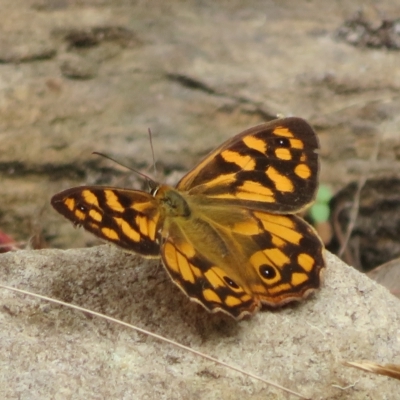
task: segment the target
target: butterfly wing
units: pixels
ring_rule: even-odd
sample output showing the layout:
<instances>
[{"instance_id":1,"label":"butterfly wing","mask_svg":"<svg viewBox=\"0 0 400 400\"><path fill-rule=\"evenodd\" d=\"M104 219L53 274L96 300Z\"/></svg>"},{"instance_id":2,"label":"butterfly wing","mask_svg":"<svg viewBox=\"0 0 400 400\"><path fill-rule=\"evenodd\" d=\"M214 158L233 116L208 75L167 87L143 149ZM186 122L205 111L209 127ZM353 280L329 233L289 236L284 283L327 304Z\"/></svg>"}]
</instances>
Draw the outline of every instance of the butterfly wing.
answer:
<instances>
[{"instance_id":1,"label":"butterfly wing","mask_svg":"<svg viewBox=\"0 0 400 400\"><path fill-rule=\"evenodd\" d=\"M161 251L164 264L174 282L193 300L201 304L211 312L222 311L238 319L245 315L254 313L263 303L272 306L278 306L294 300L299 300L320 286L320 273L324 266L323 245L311 226L295 215L279 215L237 207L228 207L210 206L206 209L191 205L193 219L188 224L171 221Z\"/></svg>"},{"instance_id":2,"label":"butterfly wing","mask_svg":"<svg viewBox=\"0 0 400 400\"><path fill-rule=\"evenodd\" d=\"M186 192L191 195L201 195L225 204L235 204L250 208L263 209L270 212L288 213L297 212L310 203L314 198L318 182L319 164L317 150L319 146L317 136L309 124L302 119L292 117L269 122L244 131L226 142L212 152L178 183L177 189Z\"/></svg>"},{"instance_id":3,"label":"butterfly wing","mask_svg":"<svg viewBox=\"0 0 400 400\"><path fill-rule=\"evenodd\" d=\"M100 238L113 243L127 250L136 252L142 255L150 257L159 257L159 243L157 235L159 227L162 223L158 201L152 196L146 192L99 186L83 186L65 190L53 196L51 200L52 206L60 213L76 225L82 226L88 231Z\"/></svg>"}]
</instances>

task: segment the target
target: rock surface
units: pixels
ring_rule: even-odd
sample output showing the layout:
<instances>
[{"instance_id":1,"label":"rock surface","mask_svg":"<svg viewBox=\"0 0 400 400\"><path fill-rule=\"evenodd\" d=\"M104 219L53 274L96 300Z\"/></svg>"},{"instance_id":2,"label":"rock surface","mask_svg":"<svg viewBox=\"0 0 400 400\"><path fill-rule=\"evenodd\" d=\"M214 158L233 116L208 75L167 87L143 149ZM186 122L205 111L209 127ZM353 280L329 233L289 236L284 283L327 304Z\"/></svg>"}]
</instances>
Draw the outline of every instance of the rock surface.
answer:
<instances>
[{"instance_id":1,"label":"rock surface","mask_svg":"<svg viewBox=\"0 0 400 400\"><path fill-rule=\"evenodd\" d=\"M323 288L311 298L301 303L275 311L262 310L253 317L239 323L224 315L207 313L202 307L189 301L171 281L156 261L147 261L109 246L101 246L88 249L63 251L59 250L21 251L0 256L0 279L2 283L76 304L149 330L287 387L313 399L395 399L398 393L398 382L391 378L373 375L342 365L342 361L370 360L380 363L400 363L400 301L368 277L345 265L333 255L327 253L328 266ZM231 399L281 399L293 397L237 373L126 328L83 313L0 289L1 314L0 335L1 348L0 367L0 398L52 398Z\"/></svg>"}]
</instances>

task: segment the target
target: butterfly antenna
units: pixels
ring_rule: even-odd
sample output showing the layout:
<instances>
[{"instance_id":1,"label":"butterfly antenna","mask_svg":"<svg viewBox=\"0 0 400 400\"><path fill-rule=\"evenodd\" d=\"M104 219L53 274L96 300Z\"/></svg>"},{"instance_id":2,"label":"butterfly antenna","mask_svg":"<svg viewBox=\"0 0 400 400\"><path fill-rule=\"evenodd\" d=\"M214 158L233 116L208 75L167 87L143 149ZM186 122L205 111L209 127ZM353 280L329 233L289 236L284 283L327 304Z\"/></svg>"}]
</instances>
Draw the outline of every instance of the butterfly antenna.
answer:
<instances>
[{"instance_id":1,"label":"butterfly antenna","mask_svg":"<svg viewBox=\"0 0 400 400\"><path fill-rule=\"evenodd\" d=\"M148 128L149 137L151 149L153 162L154 176L157 176L156 162L155 159L154 149L152 139L152 133L150 128Z\"/></svg>"},{"instance_id":2,"label":"butterfly antenna","mask_svg":"<svg viewBox=\"0 0 400 400\"><path fill-rule=\"evenodd\" d=\"M103 153L98 152L94 151L96 152L92 152L92 154L98 155L116 163L117 164L135 173L144 178L148 182L150 187L153 187L155 184L154 180L145 174L133 168L127 166L118 161L111 157Z\"/></svg>"}]
</instances>

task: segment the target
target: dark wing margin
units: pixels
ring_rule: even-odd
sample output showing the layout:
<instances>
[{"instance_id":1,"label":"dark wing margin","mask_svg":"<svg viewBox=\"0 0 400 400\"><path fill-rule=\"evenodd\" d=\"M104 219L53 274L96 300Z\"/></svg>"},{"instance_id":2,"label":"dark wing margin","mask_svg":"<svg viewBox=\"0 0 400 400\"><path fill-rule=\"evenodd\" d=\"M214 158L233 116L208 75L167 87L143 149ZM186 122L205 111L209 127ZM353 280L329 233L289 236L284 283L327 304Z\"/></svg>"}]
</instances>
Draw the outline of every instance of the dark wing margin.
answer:
<instances>
[{"instance_id":1,"label":"dark wing margin","mask_svg":"<svg viewBox=\"0 0 400 400\"><path fill-rule=\"evenodd\" d=\"M177 188L191 195L202 195L214 201L239 205L250 208L262 209L269 212L286 213L297 212L312 202L315 196L318 184L319 162L318 154L319 144L317 136L311 126L301 118L292 117L272 121L249 129L237 135L223 144L212 152L191 171L178 182Z\"/></svg>"},{"instance_id":2,"label":"dark wing margin","mask_svg":"<svg viewBox=\"0 0 400 400\"><path fill-rule=\"evenodd\" d=\"M159 247L158 228L161 222L160 211L157 200L146 192L99 186L82 186L68 189L54 195L51 200L52 206L62 215L71 221L74 225L82 227L101 239L111 242L124 249L150 257L159 257Z\"/></svg>"}]
</instances>

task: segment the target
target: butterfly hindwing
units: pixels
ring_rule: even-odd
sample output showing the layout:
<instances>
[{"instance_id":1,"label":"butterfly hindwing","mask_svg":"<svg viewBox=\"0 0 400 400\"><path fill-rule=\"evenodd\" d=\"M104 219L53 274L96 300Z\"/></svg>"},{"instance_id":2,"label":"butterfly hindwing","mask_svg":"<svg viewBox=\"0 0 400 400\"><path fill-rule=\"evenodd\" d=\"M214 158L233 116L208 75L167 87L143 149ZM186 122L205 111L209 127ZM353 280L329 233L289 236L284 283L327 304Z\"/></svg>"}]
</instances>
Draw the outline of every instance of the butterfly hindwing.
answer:
<instances>
[{"instance_id":1,"label":"butterfly hindwing","mask_svg":"<svg viewBox=\"0 0 400 400\"><path fill-rule=\"evenodd\" d=\"M293 117L269 122L247 130L229 140L212 152L178 183L177 188L192 195L202 195L215 201L262 209L272 212L281 212L285 213L296 212L303 208L313 200L317 186L319 166L317 150L319 146L316 135L308 123L302 119Z\"/></svg>"},{"instance_id":2,"label":"butterfly hindwing","mask_svg":"<svg viewBox=\"0 0 400 400\"><path fill-rule=\"evenodd\" d=\"M252 288L253 292L259 295L262 303L272 306L278 306L293 300L299 300L320 286L321 278L321 272L325 265L322 242L312 227L302 219L295 215L279 215L267 213L260 211L251 211L254 219L262 229L256 235L251 235L251 239L257 246L256 250L252 250L248 255L251 266L256 272L263 285L262 291L256 291L257 284ZM238 240L242 241L239 234Z\"/></svg>"},{"instance_id":3,"label":"butterfly hindwing","mask_svg":"<svg viewBox=\"0 0 400 400\"><path fill-rule=\"evenodd\" d=\"M323 245L313 229L299 217L292 215L279 215L232 206L224 209L214 205L205 208L188 199L192 213L189 227L184 224L169 223L167 237L161 248L163 261L173 281L193 300L201 304L210 311L223 311L239 319L246 314L251 314L263 304L278 306L293 300L299 300L320 286L320 273L324 266ZM207 215L202 215L207 208Z\"/></svg>"},{"instance_id":4,"label":"butterfly hindwing","mask_svg":"<svg viewBox=\"0 0 400 400\"><path fill-rule=\"evenodd\" d=\"M191 300L200 304L211 312L222 311L236 318L240 318L246 314L251 314L260 308L260 301L233 281L231 281L224 268L211 262L206 255L195 252L192 253L189 249L193 249L190 243L182 242L178 244L171 240L167 240L164 244L162 254L164 264L172 279Z\"/></svg>"},{"instance_id":5,"label":"butterfly hindwing","mask_svg":"<svg viewBox=\"0 0 400 400\"><path fill-rule=\"evenodd\" d=\"M100 238L113 243L127 250L133 251L145 256L154 257L159 257L159 246L157 234L157 227L161 222L159 205L155 198L146 192L99 186L83 186L65 190L53 196L51 203L55 209L76 225L82 226L88 231Z\"/></svg>"}]
</instances>

